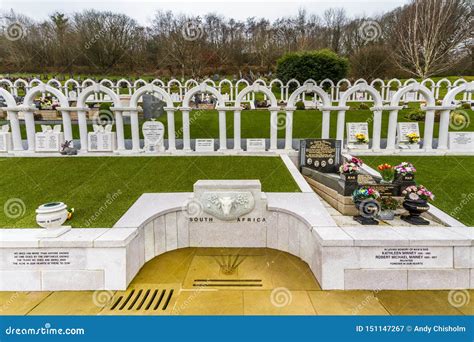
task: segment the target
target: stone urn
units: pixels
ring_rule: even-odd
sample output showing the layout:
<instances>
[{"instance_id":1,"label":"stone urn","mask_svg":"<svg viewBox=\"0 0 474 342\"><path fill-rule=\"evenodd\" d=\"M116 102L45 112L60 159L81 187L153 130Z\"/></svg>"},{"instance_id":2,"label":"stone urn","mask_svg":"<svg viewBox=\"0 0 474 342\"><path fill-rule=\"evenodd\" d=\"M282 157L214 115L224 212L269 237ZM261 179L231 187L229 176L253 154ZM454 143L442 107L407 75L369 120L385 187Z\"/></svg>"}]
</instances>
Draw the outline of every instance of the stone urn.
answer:
<instances>
[{"instance_id":1,"label":"stone urn","mask_svg":"<svg viewBox=\"0 0 474 342\"><path fill-rule=\"evenodd\" d=\"M36 221L39 226L49 229L60 228L67 219L68 213L67 206L62 202L51 202L39 206L36 210Z\"/></svg>"},{"instance_id":2,"label":"stone urn","mask_svg":"<svg viewBox=\"0 0 474 342\"><path fill-rule=\"evenodd\" d=\"M360 214L353 217L353 219L363 225L378 225L379 223L374 217L379 213L380 209L380 205L376 200L372 199L368 199L364 200L358 200L354 202L355 206Z\"/></svg>"},{"instance_id":3,"label":"stone urn","mask_svg":"<svg viewBox=\"0 0 474 342\"><path fill-rule=\"evenodd\" d=\"M403 203L403 207L409 212L409 215L400 217L405 221L411 224L416 225L429 225L429 221L423 219L420 215L424 212L429 211L429 206L427 201L421 199L415 200L409 199L405 199Z\"/></svg>"}]
</instances>

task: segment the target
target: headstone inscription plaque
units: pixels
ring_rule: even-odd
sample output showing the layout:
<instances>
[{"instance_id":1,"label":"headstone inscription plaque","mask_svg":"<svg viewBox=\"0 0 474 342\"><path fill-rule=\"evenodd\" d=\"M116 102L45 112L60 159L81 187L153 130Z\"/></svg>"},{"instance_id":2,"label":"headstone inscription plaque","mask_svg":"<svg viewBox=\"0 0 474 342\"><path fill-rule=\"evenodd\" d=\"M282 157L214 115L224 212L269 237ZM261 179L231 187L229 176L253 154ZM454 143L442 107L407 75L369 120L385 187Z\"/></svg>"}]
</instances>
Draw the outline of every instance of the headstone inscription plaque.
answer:
<instances>
[{"instance_id":1,"label":"headstone inscription plaque","mask_svg":"<svg viewBox=\"0 0 474 342\"><path fill-rule=\"evenodd\" d=\"M144 123L142 127L142 131L144 138L144 151L147 153L164 152L164 131L165 129L163 123L156 121L155 122L153 118L152 121L148 121Z\"/></svg>"},{"instance_id":2,"label":"headstone inscription plaque","mask_svg":"<svg viewBox=\"0 0 474 342\"><path fill-rule=\"evenodd\" d=\"M305 166L324 173L336 173L341 161L341 141L334 139L307 139L300 142L301 166Z\"/></svg>"}]
</instances>

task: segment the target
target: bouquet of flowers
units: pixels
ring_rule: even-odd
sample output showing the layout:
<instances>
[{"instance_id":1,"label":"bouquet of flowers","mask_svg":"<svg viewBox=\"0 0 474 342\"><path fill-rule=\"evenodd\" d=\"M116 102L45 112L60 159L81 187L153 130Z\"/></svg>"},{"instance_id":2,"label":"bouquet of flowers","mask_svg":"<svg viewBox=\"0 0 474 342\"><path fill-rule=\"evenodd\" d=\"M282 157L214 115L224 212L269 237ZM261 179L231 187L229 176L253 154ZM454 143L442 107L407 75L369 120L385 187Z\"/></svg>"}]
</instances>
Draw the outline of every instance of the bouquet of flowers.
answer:
<instances>
[{"instance_id":1,"label":"bouquet of flowers","mask_svg":"<svg viewBox=\"0 0 474 342\"><path fill-rule=\"evenodd\" d=\"M358 159L360 158L353 157L349 161L344 163L340 166L339 171L342 174L352 174L357 172L363 164L362 160Z\"/></svg>"},{"instance_id":2,"label":"bouquet of flowers","mask_svg":"<svg viewBox=\"0 0 474 342\"><path fill-rule=\"evenodd\" d=\"M376 200L380 198L380 193L373 188L369 187L362 187L357 189L352 193L352 198L353 202L363 201L364 200L371 199Z\"/></svg>"},{"instance_id":3,"label":"bouquet of flowers","mask_svg":"<svg viewBox=\"0 0 474 342\"><path fill-rule=\"evenodd\" d=\"M366 134L362 133L358 133L355 135L355 139L356 137L358 143L365 144L369 142L369 140Z\"/></svg>"},{"instance_id":4,"label":"bouquet of flowers","mask_svg":"<svg viewBox=\"0 0 474 342\"><path fill-rule=\"evenodd\" d=\"M382 197L380 201L381 209L384 210L396 210L399 204L397 200L394 198L390 196L386 197Z\"/></svg>"},{"instance_id":5,"label":"bouquet of flowers","mask_svg":"<svg viewBox=\"0 0 474 342\"><path fill-rule=\"evenodd\" d=\"M395 173L394 167L389 164L386 163L378 165L377 169L379 170L383 180L389 182L393 181Z\"/></svg>"},{"instance_id":6,"label":"bouquet of flowers","mask_svg":"<svg viewBox=\"0 0 474 342\"><path fill-rule=\"evenodd\" d=\"M407 136L408 139L410 144L415 144L419 142L420 140L420 136L416 133L411 133L407 134Z\"/></svg>"},{"instance_id":7,"label":"bouquet of flowers","mask_svg":"<svg viewBox=\"0 0 474 342\"><path fill-rule=\"evenodd\" d=\"M394 167L395 172L404 176L409 174L413 174L416 173L416 168L411 163L407 162L403 162Z\"/></svg>"},{"instance_id":8,"label":"bouquet of flowers","mask_svg":"<svg viewBox=\"0 0 474 342\"><path fill-rule=\"evenodd\" d=\"M414 200L418 200L429 201L434 200L434 196L432 192L428 191L429 190L422 185L413 185L406 188L402 191L402 193L407 199Z\"/></svg>"}]
</instances>

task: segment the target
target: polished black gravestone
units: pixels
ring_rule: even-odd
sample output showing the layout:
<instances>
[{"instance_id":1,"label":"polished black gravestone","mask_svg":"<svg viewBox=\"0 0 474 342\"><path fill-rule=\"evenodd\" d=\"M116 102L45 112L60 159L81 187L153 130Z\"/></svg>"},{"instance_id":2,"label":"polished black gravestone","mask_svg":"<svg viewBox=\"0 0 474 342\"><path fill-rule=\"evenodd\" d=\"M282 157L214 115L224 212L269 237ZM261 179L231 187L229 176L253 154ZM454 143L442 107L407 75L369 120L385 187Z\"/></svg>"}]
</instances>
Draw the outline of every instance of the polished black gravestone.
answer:
<instances>
[{"instance_id":1,"label":"polished black gravestone","mask_svg":"<svg viewBox=\"0 0 474 342\"><path fill-rule=\"evenodd\" d=\"M341 162L341 141L334 139L308 139L300 141L300 163L301 167L307 167L320 172L327 173L336 173Z\"/></svg>"}]
</instances>

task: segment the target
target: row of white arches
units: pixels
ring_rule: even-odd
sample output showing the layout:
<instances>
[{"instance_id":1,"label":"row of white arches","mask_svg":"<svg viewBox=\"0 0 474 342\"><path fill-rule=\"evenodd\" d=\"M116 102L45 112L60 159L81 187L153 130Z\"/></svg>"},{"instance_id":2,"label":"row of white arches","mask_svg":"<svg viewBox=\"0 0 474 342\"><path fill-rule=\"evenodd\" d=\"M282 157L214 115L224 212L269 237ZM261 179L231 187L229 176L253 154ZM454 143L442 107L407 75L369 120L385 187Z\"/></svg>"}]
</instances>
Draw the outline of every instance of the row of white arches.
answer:
<instances>
[{"instance_id":1,"label":"row of white arches","mask_svg":"<svg viewBox=\"0 0 474 342\"><path fill-rule=\"evenodd\" d=\"M148 82L142 79L138 79L132 82L126 79L115 81L104 79L98 82L91 79L87 79L80 81L69 79L63 82L56 79L51 79L44 83L39 79L35 78L29 81L19 78L13 81L6 79L0 79L0 85L17 97L21 89L24 93L41 84L45 84L62 91L70 101L76 101L78 93L82 92L85 88L98 83L113 90L117 94L132 95L137 89L148 84L155 85L167 91L172 97L174 102L181 102L188 91L199 84L204 83L216 89L225 96L226 101L234 102L240 90L251 85L247 80L243 79L232 81L228 79L223 79L217 82L211 79L207 79L201 82L194 79L189 79L182 82L176 79L172 79L166 82L156 79ZM325 89L332 101L339 101L347 89L353 86L361 84L369 85L379 90L383 100L389 102L398 89L413 84L419 83L429 89L437 100L441 100L443 96L442 87L448 91L468 82L464 78L459 78L452 82L448 78L443 78L437 81L427 78L420 82L412 78L403 81L395 78L386 81L378 78L369 82L361 78L352 82L347 79L342 79L336 82L326 79L319 82L309 79L302 83L294 78L285 83L278 79L267 81L263 79L258 79L252 83L261 85L271 90L276 90L278 102L287 102L290 95L290 90L311 83ZM367 101L367 97L353 94L350 101ZM410 97L406 95L401 101L421 101L421 96ZM463 101L471 101L472 97L469 93L463 96ZM103 100L103 98L97 98L94 100ZM250 100L254 100L253 96Z\"/></svg>"},{"instance_id":2,"label":"row of white arches","mask_svg":"<svg viewBox=\"0 0 474 342\"><path fill-rule=\"evenodd\" d=\"M166 103L168 142L168 151L176 151L175 110L181 111L183 125L182 129L183 151L191 151L190 124L191 101L196 94L209 94L215 98L219 124L219 150L232 149L236 151L242 150L241 141L241 119L242 103L248 100L249 94L262 93L269 100L270 122L270 150L277 150L278 117L280 111L285 113L285 150L293 150L293 114L296 109L296 103L303 94L314 96L318 103L318 109L322 111L321 138L335 138L343 141L345 136L345 114L350 108L348 104L355 93L363 93L374 105L369 109L373 112L372 125L371 149L375 151L381 150L382 112L389 111L389 119L386 150L396 149L396 128L398 120L398 112L403 108L399 102L408 93L414 93L423 98L425 105L420 108L426 112L424 125L423 150L430 150L434 148L433 140L435 111L440 111L440 120L437 149L448 149L448 135L451 110L457 109L456 98L462 94L472 94L474 90L474 82L464 83L448 91L441 104L437 104L434 95L430 89L420 83L412 83L399 89L392 97L390 103L385 102L380 92L372 86L362 83L348 88L335 106L330 96L322 87L310 82L299 87L289 96L285 107L279 107L278 99L268 87L257 83L247 86L238 93L233 104L228 106L224 97L217 89L205 83L198 84L185 93L181 106L175 106L170 94L163 88L149 83L135 90L126 105L114 90L98 83L93 84L83 89L78 96L76 106L70 106L67 96L59 90L49 85L42 83L30 89L26 94L22 104L17 105L14 96L4 88L0 88L0 94L6 101L8 107L2 108L7 112L12 134L13 150L23 151L20 127L19 111L23 113L25 122L28 150L35 151L35 139L34 100L38 95L49 93L58 99L60 106L56 109L61 113L65 140L73 140L71 112L77 112L80 138L81 152L87 152L87 116L88 108L86 102L91 95L102 93L108 96L113 104L111 108L115 118L118 151L126 151L124 135L124 115L130 116L132 142L131 152L140 152L139 120L138 116L140 99L147 93L159 95ZM226 117L229 111L233 111L233 146L228 146L226 123ZM335 137L330 137L331 112L337 112L337 129Z\"/></svg>"}]
</instances>

